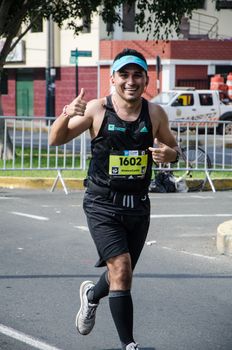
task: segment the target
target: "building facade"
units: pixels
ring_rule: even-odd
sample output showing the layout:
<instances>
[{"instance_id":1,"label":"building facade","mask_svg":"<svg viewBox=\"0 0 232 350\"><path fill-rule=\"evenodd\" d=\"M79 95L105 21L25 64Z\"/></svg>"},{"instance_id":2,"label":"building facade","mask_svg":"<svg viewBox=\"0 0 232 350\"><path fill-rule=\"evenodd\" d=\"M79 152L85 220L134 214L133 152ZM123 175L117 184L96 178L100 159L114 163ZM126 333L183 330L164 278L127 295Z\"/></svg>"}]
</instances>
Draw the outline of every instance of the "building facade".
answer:
<instances>
[{"instance_id":1,"label":"building facade","mask_svg":"<svg viewBox=\"0 0 232 350\"><path fill-rule=\"evenodd\" d=\"M81 86L85 88L87 101L110 93L111 89L109 81L111 64L115 55L125 47L134 48L142 52L148 61L150 81L145 97L151 100L159 91L171 89L175 86L194 86L198 88L209 88L211 76L218 73L226 76L232 69L232 37L230 31L231 1L209 1L202 1L202 8L194 11L191 21L183 18L180 28L180 35L178 39L174 32L171 41L146 40L147 33L136 33L134 19L136 8L130 8L128 13L126 5L121 9L124 20L123 25L110 28L102 20L99 16L94 16L80 35L75 37L72 31L65 29L65 24L62 30L50 21L44 21L27 33L15 51L11 53L5 68L5 83L2 98L4 115L19 116L32 116L59 115L64 105L70 102L80 90ZM161 59L160 71L157 75L157 56ZM220 12L215 8L221 7Z\"/></svg>"}]
</instances>

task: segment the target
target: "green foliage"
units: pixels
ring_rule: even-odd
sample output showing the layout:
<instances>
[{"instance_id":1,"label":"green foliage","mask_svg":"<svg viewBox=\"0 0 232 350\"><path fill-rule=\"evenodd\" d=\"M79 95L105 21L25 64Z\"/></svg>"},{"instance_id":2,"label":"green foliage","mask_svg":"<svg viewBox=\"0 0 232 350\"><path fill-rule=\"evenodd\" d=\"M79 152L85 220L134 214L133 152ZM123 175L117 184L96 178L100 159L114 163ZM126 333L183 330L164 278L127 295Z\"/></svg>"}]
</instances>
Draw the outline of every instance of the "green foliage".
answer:
<instances>
[{"instance_id":1,"label":"green foliage","mask_svg":"<svg viewBox=\"0 0 232 350\"><path fill-rule=\"evenodd\" d=\"M0 24L0 36L8 36L12 31L12 24L19 21L28 23L39 15L45 18L52 16L53 20L61 27L66 20L68 26L74 29L77 33L83 28L75 23L75 19L86 17L91 18L93 13L99 13L102 17L104 22L113 24L117 22L121 23L120 13L119 15L118 7L124 3L132 4L137 3L137 14L136 19L137 23L137 27L157 37L168 35L172 26L177 29L181 19L185 15L190 16L193 10L198 8L202 4L202 0L151 0L139 0L137 1L127 0L50 0L0 0L0 17L2 20ZM145 14L148 10L148 16Z\"/></svg>"},{"instance_id":2,"label":"green foliage","mask_svg":"<svg viewBox=\"0 0 232 350\"><path fill-rule=\"evenodd\" d=\"M4 64L6 58L9 53L32 26L33 22L40 17L47 19L51 16L53 20L60 27L65 24L66 28L70 28L77 34L83 29L83 25L78 24L77 19L87 18L91 19L94 13L98 13L102 18L105 23L108 23L108 27L112 28L115 23L122 24L119 8L121 4L136 5L136 30L147 32L147 37L157 39L167 39L173 30L177 31L182 17L185 16L191 16L192 11L202 5L202 0L139 0L135 1L129 0L0 0L0 38L6 38L5 42L0 54L0 71ZM26 28L24 32L20 32L21 24L26 24ZM14 37L18 37L17 41L13 42Z\"/></svg>"}]
</instances>

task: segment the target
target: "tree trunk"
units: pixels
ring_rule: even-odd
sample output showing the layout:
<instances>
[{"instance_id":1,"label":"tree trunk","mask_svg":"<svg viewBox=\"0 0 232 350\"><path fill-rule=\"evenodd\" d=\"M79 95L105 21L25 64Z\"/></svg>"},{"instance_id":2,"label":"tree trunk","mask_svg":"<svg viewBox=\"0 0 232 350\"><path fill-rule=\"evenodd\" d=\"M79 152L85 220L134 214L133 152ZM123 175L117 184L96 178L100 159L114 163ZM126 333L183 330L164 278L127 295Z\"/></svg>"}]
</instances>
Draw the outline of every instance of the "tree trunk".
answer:
<instances>
[{"instance_id":1,"label":"tree trunk","mask_svg":"<svg viewBox=\"0 0 232 350\"><path fill-rule=\"evenodd\" d=\"M5 120L4 118L0 118L0 159L4 159L9 160L13 158L13 147L11 139L9 133L9 132L7 129L6 136L6 142L5 139ZM0 116L3 116L3 112L1 98L1 91L0 93Z\"/></svg>"}]
</instances>

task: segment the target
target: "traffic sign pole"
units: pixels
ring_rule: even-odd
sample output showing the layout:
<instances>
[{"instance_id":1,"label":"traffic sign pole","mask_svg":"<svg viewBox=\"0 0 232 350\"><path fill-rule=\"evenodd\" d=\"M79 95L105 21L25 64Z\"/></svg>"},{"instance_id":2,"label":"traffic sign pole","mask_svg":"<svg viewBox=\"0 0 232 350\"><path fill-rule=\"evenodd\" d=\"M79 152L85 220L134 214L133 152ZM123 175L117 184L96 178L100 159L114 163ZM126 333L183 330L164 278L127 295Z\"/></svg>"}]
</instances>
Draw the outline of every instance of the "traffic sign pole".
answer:
<instances>
[{"instance_id":1,"label":"traffic sign pole","mask_svg":"<svg viewBox=\"0 0 232 350\"><path fill-rule=\"evenodd\" d=\"M159 94L160 90L160 80L159 78L161 66L161 61L160 56L157 56L156 59L156 69L157 83L156 88L157 86L157 91Z\"/></svg>"},{"instance_id":2,"label":"traffic sign pole","mask_svg":"<svg viewBox=\"0 0 232 350\"><path fill-rule=\"evenodd\" d=\"M70 63L74 63L75 62L75 69L76 87L76 95L77 97L79 93L78 78L78 57L92 57L92 51L90 51L78 50L76 47L76 50L71 50ZM74 60L75 58L75 61Z\"/></svg>"},{"instance_id":3,"label":"traffic sign pole","mask_svg":"<svg viewBox=\"0 0 232 350\"><path fill-rule=\"evenodd\" d=\"M75 62L76 60L75 65L75 72L76 86L76 96L78 96L79 85L78 82L79 79L78 74L78 57L77 54L75 58L76 58ZM78 52L77 48L76 51L77 52Z\"/></svg>"}]
</instances>

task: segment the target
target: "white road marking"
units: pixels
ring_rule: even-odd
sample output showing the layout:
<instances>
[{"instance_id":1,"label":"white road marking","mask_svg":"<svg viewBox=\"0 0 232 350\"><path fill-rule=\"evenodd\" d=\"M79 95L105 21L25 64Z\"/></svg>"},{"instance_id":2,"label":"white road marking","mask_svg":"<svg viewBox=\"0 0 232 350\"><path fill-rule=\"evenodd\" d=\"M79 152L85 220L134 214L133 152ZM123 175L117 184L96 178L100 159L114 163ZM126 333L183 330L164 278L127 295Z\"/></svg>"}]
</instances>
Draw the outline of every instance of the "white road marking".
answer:
<instances>
[{"instance_id":1,"label":"white road marking","mask_svg":"<svg viewBox=\"0 0 232 350\"><path fill-rule=\"evenodd\" d=\"M149 195L150 199L154 200L159 199L167 199L172 198L173 200L174 196L176 198L180 196L181 196L181 200L189 200L189 198L193 198L210 199L214 199L216 198L210 195L205 196L203 195L189 195L189 193L172 193L169 195L168 193L164 193L160 195L157 194L159 193L149 193Z\"/></svg>"},{"instance_id":2,"label":"white road marking","mask_svg":"<svg viewBox=\"0 0 232 350\"><path fill-rule=\"evenodd\" d=\"M156 240L152 240L150 241L146 241L146 244L150 246L151 245L156 244Z\"/></svg>"},{"instance_id":3,"label":"white road marking","mask_svg":"<svg viewBox=\"0 0 232 350\"><path fill-rule=\"evenodd\" d=\"M0 324L0 333L1 333L9 337L13 338L22 342L29 345L41 350L61 350L61 349L50 345L33 337L28 335L9 327L5 326L2 324Z\"/></svg>"},{"instance_id":4,"label":"white road marking","mask_svg":"<svg viewBox=\"0 0 232 350\"><path fill-rule=\"evenodd\" d=\"M3 197L5 196L1 197L0 196L0 200L14 200L19 198L16 197Z\"/></svg>"},{"instance_id":5,"label":"white road marking","mask_svg":"<svg viewBox=\"0 0 232 350\"><path fill-rule=\"evenodd\" d=\"M192 238L203 238L208 237L214 239L216 235L216 233L213 235L212 233L206 234L191 234L187 233L185 234L180 234L176 237Z\"/></svg>"},{"instance_id":6,"label":"white road marking","mask_svg":"<svg viewBox=\"0 0 232 350\"><path fill-rule=\"evenodd\" d=\"M49 218L41 216L34 215L25 213L17 212L12 211L11 214L17 215L20 216L27 217L29 218L38 220L43 221L48 221L49 219Z\"/></svg>"},{"instance_id":7,"label":"white road marking","mask_svg":"<svg viewBox=\"0 0 232 350\"><path fill-rule=\"evenodd\" d=\"M198 257L207 259L211 260L215 260L217 258L215 257L209 256L196 253L193 253L185 251L178 251L183 254L184 254Z\"/></svg>"},{"instance_id":8,"label":"white road marking","mask_svg":"<svg viewBox=\"0 0 232 350\"><path fill-rule=\"evenodd\" d=\"M86 226L74 226L74 227L79 229L83 231L89 231L88 227Z\"/></svg>"},{"instance_id":9,"label":"white road marking","mask_svg":"<svg viewBox=\"0 0 232 350\"><path fill-rule=\"evenodd\" d=\"M167 214L153 215L153 214L149 217L154 218L179 218L196 217L232 217L232 213L230 214Z\"/></svg>"},{"instance_id":10,"label":"white road marking","mask_svg":"<svg viewBox=\"0 0 232 350\"><path fill-rule=\"evenodd\" d=\"M162 249L169 250L184 254L196 257L204 258L210 260L214 260L217 258L215 257L209 256L196 253L189 252L181 250L177 250L166 246L161 246Z\"/></svg>"},{"instance_id":11,"label":"white road marking","mask_svg":"<svg viewBox=\"0 0 232 350\"><path fill-rule=\"evenodd\" d=\"M210 196L195 195L191 195L191 198L206 199L214 199L214 197Z\"/></svg>"}]
</instances>

